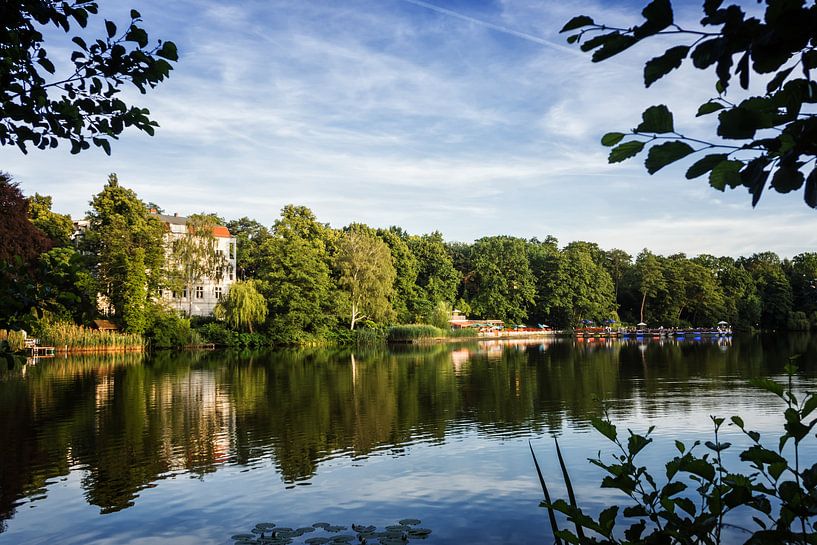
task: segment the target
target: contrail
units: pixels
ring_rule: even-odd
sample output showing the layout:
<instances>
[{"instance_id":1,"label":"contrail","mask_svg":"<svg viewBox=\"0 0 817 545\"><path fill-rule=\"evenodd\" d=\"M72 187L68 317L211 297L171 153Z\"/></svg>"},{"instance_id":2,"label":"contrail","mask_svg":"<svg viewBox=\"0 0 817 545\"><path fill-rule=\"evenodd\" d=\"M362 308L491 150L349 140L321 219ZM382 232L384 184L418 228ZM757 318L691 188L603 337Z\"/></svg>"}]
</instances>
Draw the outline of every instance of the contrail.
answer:
<instances>
[{"instance_id":1,"label":"contrail","mask_svg":"<svg viewBox=\"0 0 817 545\"><path fill-rule=\"evenodd\" d=\"M543 38L500 25L479 19L474 18L421 0L400 0L406 3L421 7L452 17L462 20L522 39L530 42L564 51L568 51L574 54L578 53L572 48L554 43Z\"/></svg>"}]
</instances>

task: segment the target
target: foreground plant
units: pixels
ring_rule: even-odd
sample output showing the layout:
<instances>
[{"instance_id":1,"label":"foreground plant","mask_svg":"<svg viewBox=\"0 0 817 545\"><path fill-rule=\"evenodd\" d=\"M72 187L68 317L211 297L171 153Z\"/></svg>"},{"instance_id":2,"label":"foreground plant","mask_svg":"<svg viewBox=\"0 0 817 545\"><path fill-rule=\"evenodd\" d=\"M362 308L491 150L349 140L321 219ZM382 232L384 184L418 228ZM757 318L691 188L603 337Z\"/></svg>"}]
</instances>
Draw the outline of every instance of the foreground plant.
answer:
<instances>
[{"instance_id":1,"label":"foreground plant","mask_svg":"<svg viewBox=\"0 0 817 545\"><path fill-rule=\"evenodd\" d=\"M593 427L614 443L617 451L605 461L600 455L588 461L606 471L600 487L621 490L632 502L621 510L618 506L607 507L595 517L584 512L577 504L572 485L557 442L556 449L570 501L560 500L552 501L532 448L532 452L545 497L543 505L547 508L556 543L649 544L715 544L725 541L724 532L730 531L729 542L735 542L734 533L746 544L817 544L817 463L805 463L803 442L814 430L817 418L811 416L817 407L817 395L808 392L801 400L792 392L792 378L797 369L790 365L785 368L789 378L786 386L769 379L755 379L752 384L779 397L785 404L783 431L773 449L763 445L759 432L747 429L742 418L734 415L728 425L737 427L752 443L739 454L743 467L729 468L723 454L733 446L719 438L725 419L713 416L714 436L712 441L694 442L690 447L679 441L674 442L679 453L665 464L666 481L661 485L649 470L636 462L637 455L652 442L652 426L644 436L629 430L626 439L621 437L606 412L604 418L591 420ZM566 515L574 529L559 529L556 512Z\"/></svg>"}]
</instances>

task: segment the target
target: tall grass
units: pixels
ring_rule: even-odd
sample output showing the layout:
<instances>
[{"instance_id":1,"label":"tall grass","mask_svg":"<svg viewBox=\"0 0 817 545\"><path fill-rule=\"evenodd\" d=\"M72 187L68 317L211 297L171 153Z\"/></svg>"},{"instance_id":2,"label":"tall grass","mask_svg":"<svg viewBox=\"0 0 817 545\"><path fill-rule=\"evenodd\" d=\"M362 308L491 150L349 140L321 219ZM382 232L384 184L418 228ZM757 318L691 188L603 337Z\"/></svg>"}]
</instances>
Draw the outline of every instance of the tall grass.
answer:
<instances>
[{"instance_id":1,"label":"tall grass","mask_svg":"<svg viewBox=\"0 0 817 545\"><path fill-rule=\"evenodd\" d=\"M408 342L421 339L427 339L445 337L446 333L441 329L435 326L427 324L408 324L404 325L396 325L389 328L386 339L390 342Z\"/></svg>"},{"instance_id":2,"label":"tall grass","mask_svg":"<svg viewBox=\"0 0 817 545\"><path fill-rule=\"evenodd\" d=\"M45 321L39 323L37 330L37 335L40 340L40 344L44 346L52 346L59 350L86 352L123 351L130 350L142 350L144 346L144 338L138 334L107 331L100 331L69 323Z\"/></svg>"},{"instance_id":3,"label":"tall grass","mask_svg":"<svg viewBox=\"0 0 817 545\"><path fill-rule=\"evenodd\" d=\"M0 342L5 341L8 343L9 347L12 352L19 352L24 349L25 341L25 334L21 331L0 329Z\"/></svg>"}]
</instances>

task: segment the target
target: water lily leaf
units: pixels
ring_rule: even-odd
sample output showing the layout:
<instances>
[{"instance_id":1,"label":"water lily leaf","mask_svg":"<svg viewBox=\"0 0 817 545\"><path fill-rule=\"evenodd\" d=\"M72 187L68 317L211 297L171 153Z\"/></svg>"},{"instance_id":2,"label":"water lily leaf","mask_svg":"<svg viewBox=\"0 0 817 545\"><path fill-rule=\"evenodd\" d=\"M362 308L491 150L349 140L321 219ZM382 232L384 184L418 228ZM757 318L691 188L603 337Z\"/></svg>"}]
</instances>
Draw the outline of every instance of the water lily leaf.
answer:
<instances>
[{"instance_id":1,"label":"water lily leaf","mask_svg":"<svg viewBox=\"0 0 817 545\"><path fill-rule=\"evenodd\" d=\"M416 519L406 518L408 519L403 519L399 521L400 526L401 525L409 525L411 526L420 524L421 522L420 520Z\"/></svg>"}]
</instances>

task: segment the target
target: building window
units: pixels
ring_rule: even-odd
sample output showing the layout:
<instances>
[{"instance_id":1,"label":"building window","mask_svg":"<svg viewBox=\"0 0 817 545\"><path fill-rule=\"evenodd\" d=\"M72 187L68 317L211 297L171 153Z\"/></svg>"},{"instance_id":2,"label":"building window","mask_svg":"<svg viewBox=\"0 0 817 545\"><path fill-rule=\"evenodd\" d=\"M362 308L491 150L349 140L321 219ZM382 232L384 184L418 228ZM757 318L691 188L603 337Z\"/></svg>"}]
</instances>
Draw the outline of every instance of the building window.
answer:
<instances>
[{"instance_id":1,"label":"building window","mask_svg":"<svg viewBox=\"0 0 817 545\"><path fill-rule=\"evenodd\" d=\"M222 297L222 287L218 286L214 288L215 299L221 299Z\"/></svg>"},{"instance_id":2,"label":"building window","mask_svg":"<svg viewBox=\"0 0 817 545\"><path fill-rule=\"evenodd\" d=\"M189 296L188 295L187 288L184 288L182 294L182 298L185 299Z\"/></svg>"},{"instance_id":3,"label":"building window","mask_svg":"<svg viewBox=\"0 0 817 545\"><path fill-rule=\"evenodd\" d=\"M229 245L229 258L231 259L235 259L235 243L233 242L232 241Z\"/></svg>"},{"instance_id":4,"label":"building window","mask_svg":"<svg viewBox=\"0 0 817 545\"><path fill-rule=\"evenodd\" d=\"M197 286L196 289L195 293L196 299L203 299L204 297L204 290L203 286Z\"/></svg>"},{"instance_id":5,"label":"building window","mask_svg":"<svg viewBox=\"0 0 817 545\"><path fill-rule=\"evenodd\" d=\"M231 264L228 268L228 277L230 281L233 281L234 279L234 269L232 265Z\"/></svg>"}]
</instances>

